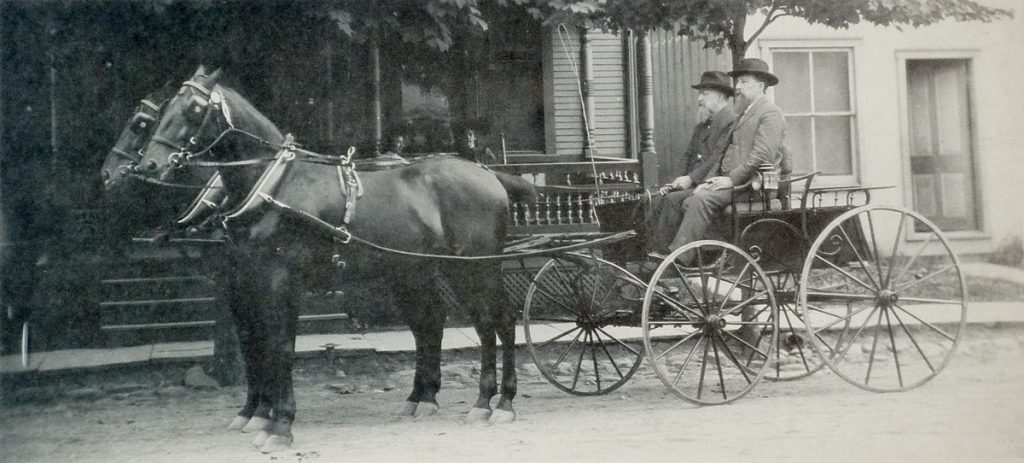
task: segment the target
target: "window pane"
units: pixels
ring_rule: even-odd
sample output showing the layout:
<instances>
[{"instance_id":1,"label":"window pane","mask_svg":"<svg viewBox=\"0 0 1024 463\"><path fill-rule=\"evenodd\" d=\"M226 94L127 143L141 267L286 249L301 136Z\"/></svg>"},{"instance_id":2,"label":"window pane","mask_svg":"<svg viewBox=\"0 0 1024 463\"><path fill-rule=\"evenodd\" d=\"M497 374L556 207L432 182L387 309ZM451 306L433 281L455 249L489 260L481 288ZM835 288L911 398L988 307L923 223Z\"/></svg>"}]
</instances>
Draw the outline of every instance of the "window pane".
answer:
<instances>
[{"instance_id":1,"label":"window pane","mask_svg":"<svg viewBox=\"0 0 1024 463\"><path fill-rule=\"evenodd\" d=\"M818 168L825 175L852 175L850 124L850 116L815 117L815 129L816 155Z\"/></svg>"},{"instance_id":2,"label":"window pane","mask_svg":"<svg viewBox=\"0 0 1024 463\"><path fill-rule=\"evenodd\" d=\"M779 77L779 83L774 90L775 103L786 113L807 113L811 111L810 100L809 61L807 52L773 52L774 73Z\"/></svg>"},{"instance_id":3,"label":"window pane","mask_svg":"<svg viewBox=\"0 0 1024 463\"><path fill-rule=\"evenodd\" d=\"M815 170L813 165L812 158L810 120L810 116L786 116L787 129L784 142L789 147L793 161L793 173L808 173Z\"/></svg>"},{"instance_id":4,"label":"window pane","mask_svg":"<svg viewBox=\"0 0 1024 463\"><path fill-rule=\"evenodd\" d=\"M848 52L843 51L839 52L813 52L814 70L814 100L816 112L845 111L850 110L850 97L848 65Z\"/></svg>"}]
</instances>

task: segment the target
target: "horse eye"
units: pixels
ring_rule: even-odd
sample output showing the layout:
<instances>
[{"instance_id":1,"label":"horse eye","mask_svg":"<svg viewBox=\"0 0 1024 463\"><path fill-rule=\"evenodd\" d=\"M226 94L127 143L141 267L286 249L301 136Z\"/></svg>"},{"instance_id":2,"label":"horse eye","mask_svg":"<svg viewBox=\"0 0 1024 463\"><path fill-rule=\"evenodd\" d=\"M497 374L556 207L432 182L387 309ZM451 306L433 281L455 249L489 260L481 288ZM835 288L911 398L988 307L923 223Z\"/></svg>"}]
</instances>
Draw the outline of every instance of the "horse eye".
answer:
<instances>
[{"instance_id":1,"label":"horse eye","mask_svg":"<svg viewBox=\"0 0 1024 463\"><path fill-rule=\"evenodd\" d=\"M184 116L197 123L200 122L208 104L206 100L195 97L194 96L184 110Z\"/></svg>"},{"instance_id":2,"label":"horse eye","mask_svg":"<svg viewBox=\"0 0 1024 463\"><path fill-rule=\"evenodd\" d=\"M137 134L142 134L146 132L151 125L155 122L155 118L149 115L142 113L137 113L132 120L131 126L131 130Z\"/></svg>"}]
</instances>

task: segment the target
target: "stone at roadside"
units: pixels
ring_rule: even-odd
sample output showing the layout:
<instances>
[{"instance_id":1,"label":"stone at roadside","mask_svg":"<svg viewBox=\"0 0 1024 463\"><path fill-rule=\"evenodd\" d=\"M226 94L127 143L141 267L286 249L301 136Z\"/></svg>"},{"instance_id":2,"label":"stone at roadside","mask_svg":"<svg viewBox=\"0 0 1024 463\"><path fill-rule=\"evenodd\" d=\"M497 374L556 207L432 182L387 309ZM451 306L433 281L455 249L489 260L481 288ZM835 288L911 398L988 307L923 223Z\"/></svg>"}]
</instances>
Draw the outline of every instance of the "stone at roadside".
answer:
<instances>
[{"instance_id":1,"label":"stone at roadside","mask_svg":"<svg viewBox=\"0 0 1024 463\"><path fill-rule=\"evenodd\" d=\"M71 390L65 394L68 398L76 400L90 400L98 398L103 395L103 391L96 387L84 387Z\"/></svg>"},{"instance_id":2,"label":"stone at roadside","mask_svg":"<svg viewBox=\"0 0 1024 463\"><path fill-rule=\"evenodd\" d=\"M195 365L186 371L184 379L185 386L193 388L206 389L218 389L220 386L216 380L206 374L201 365Z\"/></svg>"},{"instance_id":3,"label":"stone at roadside","mask_svg":"<svg viewBox=\"0 0 1024 463\"><path fill-rule=\"evenodd\" d=\"M143 386L137 383L132 382L126 383L112 385L104 387L104 392L110 394L125 393L134 392L143 389Z\"/></svg>"},{"instance_id":4,"label":"stone at roadside","mask_svg":"<svg viewBox=\"0 0 1024 463\"><path fill-rule=\"evenodd\" d=\"M524 363L521 368L523 376L532 377L537 377L541 376L539 368L533 363Z\"/></svg>"},{"instance_id":5,"label":"stone at roadside","mask_svg":"<svg viewBox=\"0 0 1024 463\"><path fill-rule=\"evenodd\" d=\"M325 388L339 394L351 394L356 391L352 384L344 383L334 383L325 385Z\"/></svg>"},{"instance_id":6,"label":"stone at roadside","mask_svg":"<svg viewBox=\"0 0 1024 463\"><path fill-rule=\"evenodd\" d=\"M182 386L168 386L159 389L155 391L156 395L160 396L171 397L175 397L183 395L187 392L186 388Z\"/></svg>"},{"instance_id":7,"label":"stone at roadside","mask_svg":"<svg viewBox=\"0 0 1024 463\"><path fill-rule=\"evenodd\" d=\"M48 402L54 399L54 395L53 391L38 387L25 387L12 394L15 402Z\"/></svg>"}]
</instances>

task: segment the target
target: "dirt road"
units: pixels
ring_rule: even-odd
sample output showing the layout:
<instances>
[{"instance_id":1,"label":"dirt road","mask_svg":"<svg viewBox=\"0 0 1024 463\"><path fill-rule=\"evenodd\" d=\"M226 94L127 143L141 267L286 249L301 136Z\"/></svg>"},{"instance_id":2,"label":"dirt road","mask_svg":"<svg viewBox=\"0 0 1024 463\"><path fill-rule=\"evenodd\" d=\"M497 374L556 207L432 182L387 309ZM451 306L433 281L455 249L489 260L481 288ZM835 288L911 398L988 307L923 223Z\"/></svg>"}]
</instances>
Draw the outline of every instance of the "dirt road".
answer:
<instances>
[{"instance_id":1,"label":"dirt road","mask_svg":"<svg viewBox=\"0 0 1024 463\"><path fill-rule=\"evenodd\" d=\"M516 422L503 426L464 425L461 418L475 397L474 362L463 355L449 354L439 416L419 420L393 417L411 385L410 364L392 365L394 372L331 378L298 370L296 375L299 416L294 429L297 438L291 450L273 455L261 455L248 444L252 436L222 431L242 400L242 388L201 391L166 385L102 385L65 391L52 401L7 405L0 413L0 462L293 462L304 461L345 462L538 462L741 461L1024 461L1024 368L1024 326L971 328L953 363L931 383L906 393L880 394L859 390L827 371L796 382L762 383L751 395L729 406L696 408L671 396L646 365L628 385L606 397L577 398L559 392L526 369L522 370Z\"/></svg>"}]
</instances>

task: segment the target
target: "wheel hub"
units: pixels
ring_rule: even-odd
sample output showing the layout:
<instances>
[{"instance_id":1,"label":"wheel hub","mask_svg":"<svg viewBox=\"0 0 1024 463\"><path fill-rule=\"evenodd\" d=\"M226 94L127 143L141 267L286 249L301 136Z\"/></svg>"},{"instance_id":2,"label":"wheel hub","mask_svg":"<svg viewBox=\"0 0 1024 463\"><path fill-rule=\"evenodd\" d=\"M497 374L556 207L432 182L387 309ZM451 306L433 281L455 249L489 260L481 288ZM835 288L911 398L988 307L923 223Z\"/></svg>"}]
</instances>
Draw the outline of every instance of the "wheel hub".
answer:
<instances>
[{"instance_id":1,"label":"wheel hub","mask_svg":"<svg viewBox=\"0 0 1024 463\"><path fill-rule=\"evenodd\" d=\"M899 299L899 294L895 291L886 289L879 292L876 298L876 303L881 306L888 307L892 306L898 303Z\"/></svg>"}]
</instances>

